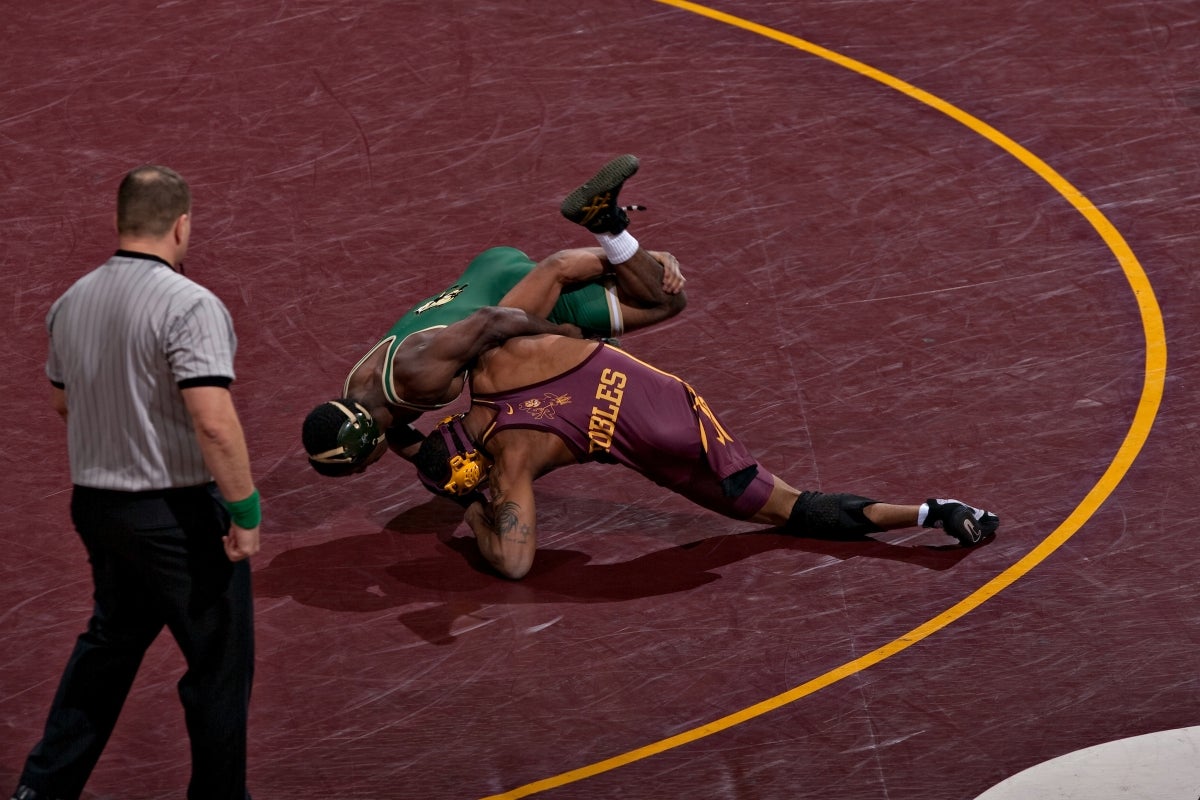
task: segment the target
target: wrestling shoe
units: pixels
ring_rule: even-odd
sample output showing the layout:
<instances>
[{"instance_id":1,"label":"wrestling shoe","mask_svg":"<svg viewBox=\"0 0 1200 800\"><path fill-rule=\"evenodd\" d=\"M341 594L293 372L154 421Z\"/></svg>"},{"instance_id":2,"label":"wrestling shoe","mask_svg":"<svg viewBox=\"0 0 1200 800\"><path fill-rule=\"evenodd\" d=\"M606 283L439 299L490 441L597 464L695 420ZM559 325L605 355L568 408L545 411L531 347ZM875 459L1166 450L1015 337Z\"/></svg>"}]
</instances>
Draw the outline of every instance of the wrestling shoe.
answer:
<instances>
[{"instance_id":1,"label":"wrestling shoe","mask_svg":"<svg viewBox=\"0 0 1200 800\"><path fill-rule=\"evenodd\" d=\"M924 527L942 529L955 538L965 547L970 547L978 544L995 533L998 527L999 520L996 514L975 508L959 501L950 499L930 499L926 501L928 511L923 523Z\"/></svg>"},{"instance_id":2,"label":"wrestling shoe","mask_svg":"<svg viewBox=\"0 0 1200 800\"><path fill-rule=\"evenodd\" d=\"M639 167L639 161L635 156L627 154L618 157L605 164L592 178L569 194L563 201L560 209L563 216L570 221L583 226L593 233L619 234L628 227L629 220L624 208L617 204L618 195L623 183L635 174Z\"/></svg>"}]
</instances>

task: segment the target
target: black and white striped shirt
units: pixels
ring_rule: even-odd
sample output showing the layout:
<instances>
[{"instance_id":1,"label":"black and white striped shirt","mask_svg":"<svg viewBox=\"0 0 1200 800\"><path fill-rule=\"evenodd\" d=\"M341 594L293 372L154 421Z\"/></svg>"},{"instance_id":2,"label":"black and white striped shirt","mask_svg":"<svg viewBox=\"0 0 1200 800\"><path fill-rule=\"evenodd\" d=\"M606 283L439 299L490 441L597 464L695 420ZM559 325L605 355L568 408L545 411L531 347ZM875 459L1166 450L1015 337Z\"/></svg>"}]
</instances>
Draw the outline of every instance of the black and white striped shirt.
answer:
<instances>
[{"instance_id":1,"label":"black and white striped shirt","mask_svg":"<svg viewBox=\"0 0 1200 800\"><path fill-rule=\"evenodd\" d=\"M138 491L195 485L210 481L180 389L196 385L228 385L234 378L233 361L237 342L228 310L212 292L175 271L164 261L152 255L119 251L103 265L81 278L53 304L46 319L50 342L46 373L52 383L66 391L68 410L68 447L72 480L75 485L122 491Z\"/></svg>"}]
</instances>

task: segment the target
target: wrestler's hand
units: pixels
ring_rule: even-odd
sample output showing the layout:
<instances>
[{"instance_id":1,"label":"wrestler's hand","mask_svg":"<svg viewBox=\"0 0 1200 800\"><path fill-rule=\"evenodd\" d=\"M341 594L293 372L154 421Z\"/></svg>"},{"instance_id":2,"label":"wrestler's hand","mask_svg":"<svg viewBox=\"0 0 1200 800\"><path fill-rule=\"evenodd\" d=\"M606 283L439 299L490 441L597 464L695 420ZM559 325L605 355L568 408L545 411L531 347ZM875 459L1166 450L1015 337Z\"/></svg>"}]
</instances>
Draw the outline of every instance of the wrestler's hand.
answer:
<instances>
[{"instance_id":1,"label":"wrestler's hand","mask_svg":"<svg viewBox=\"0 0 1200 800\"><path fill-rule=\"evenodd\" d=\"M663 278L662 287L664 292L668 294L677 294L683 290L686 279L682 275L677 258L669 252L652 251L651 255L663 266Z\"/></svg>"},{"instance_id":2,"label":"wrestler's hand","mask_svg":"<svg viewBox=\"0 0 1200 800\"><path fill-rule=\"evenodd\" d=\"M562 323L558 325L557 334L565 337L579 339L584 338L583 333L581 328L571 323Z\"/></svg>"}]
</instances>

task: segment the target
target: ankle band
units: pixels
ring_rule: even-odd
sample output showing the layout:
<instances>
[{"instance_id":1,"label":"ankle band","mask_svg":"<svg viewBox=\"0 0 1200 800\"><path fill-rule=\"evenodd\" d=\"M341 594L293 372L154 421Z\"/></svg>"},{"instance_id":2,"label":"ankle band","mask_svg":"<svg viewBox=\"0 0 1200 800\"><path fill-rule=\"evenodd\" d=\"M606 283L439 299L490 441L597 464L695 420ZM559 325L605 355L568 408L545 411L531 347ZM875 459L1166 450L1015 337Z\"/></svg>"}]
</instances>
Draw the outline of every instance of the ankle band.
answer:
<instances>
[{"instance_id":1,"label":"ankle band","mask_svg":"<svg viewBox=\"0 0 1200 800\"><path fill-rule=\"evenodd\" d=\"M636 254L640 246L637 240L626 230L618 234L598 233L596 237L608 261L614 265L626 262Z\"/></svg>"}]
</instances>

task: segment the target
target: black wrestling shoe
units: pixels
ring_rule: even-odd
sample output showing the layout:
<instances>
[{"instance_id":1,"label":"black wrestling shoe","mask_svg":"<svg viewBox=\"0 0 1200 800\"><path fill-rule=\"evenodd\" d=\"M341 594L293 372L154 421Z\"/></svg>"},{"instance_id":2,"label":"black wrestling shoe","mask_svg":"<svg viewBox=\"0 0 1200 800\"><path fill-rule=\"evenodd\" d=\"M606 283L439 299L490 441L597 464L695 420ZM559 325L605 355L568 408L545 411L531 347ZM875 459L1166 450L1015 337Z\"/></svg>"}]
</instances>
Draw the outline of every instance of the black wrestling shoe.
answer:
<instances>
[{"instance_id":1,"label":"black wrestling shoe","mask_svg":"<svg viewBox=\"0 0 1200 800\"><path fill-rule=\"evenodd\" d=\"M965 547L975 546L996 532L999 522L998 516L993 513L978 509L956 500L928 499L927 503L929 510L923 525L930 528L940 528L955 538Z\"/></svg>"},{"instance_id":2,"label":"black wrestling shoe","mask_svg":"<svg viewBox=\"0 0 1200 800\"><path fill-rule=\"evenodd\" d=\"M583 226L593 233L619 234L628 227L629 220L624 208L617 205L618 194L624 182L634 175L639 167L639 161L635 156L627 154L618 157L605 164L592 178L569 194L563 201L560 209L563 216L572 222Z\"/></svg>"}]
</instances>

